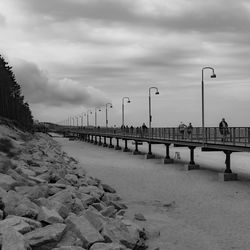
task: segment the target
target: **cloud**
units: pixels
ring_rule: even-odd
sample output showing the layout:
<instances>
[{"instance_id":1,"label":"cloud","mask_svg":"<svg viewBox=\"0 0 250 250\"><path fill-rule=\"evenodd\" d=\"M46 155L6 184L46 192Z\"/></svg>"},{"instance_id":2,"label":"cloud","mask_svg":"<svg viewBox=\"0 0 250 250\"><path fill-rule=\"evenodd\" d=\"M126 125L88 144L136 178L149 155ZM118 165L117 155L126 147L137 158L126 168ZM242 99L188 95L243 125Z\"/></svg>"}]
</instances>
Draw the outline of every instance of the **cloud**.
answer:
<instances>
[{"instance_id":1,"label":"cloud","mask_svg":"<svg viewBox=\"0 0 250 250\"><path fill-rule=\"evenodd\" d=\"M77 81L67 78L60 79L58 80L49 78L47 74L38 68L36 64L22 60L18 60L13 69L16 76L17 80L21 86L25 97L31 104L46 104L49 106L60 106L71 105L75 106L80 105L87 106L87 107L104 105L108 100L103 92L95 88L90 86L86 86Z\"/></svg>"},{"instance_id":2,"label":"cloud","mask_svg":"<svg viewBox=\"0 0 250 250\"><path fill-rule=\"evenodd\" d=\"M6 23L5 17L0 13L0 26L4 26Z\"/></svg>"}]
</instances>

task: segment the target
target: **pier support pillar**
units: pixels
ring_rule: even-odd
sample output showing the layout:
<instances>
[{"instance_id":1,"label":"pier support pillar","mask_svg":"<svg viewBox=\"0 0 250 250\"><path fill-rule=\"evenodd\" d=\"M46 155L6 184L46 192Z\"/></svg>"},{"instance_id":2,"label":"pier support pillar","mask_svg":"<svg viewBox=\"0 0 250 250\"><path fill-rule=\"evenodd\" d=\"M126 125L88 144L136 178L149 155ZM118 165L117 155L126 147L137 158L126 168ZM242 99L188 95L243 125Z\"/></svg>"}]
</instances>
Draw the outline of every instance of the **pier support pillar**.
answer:
<instances>
[{"instance_id":1,"label":"pier support pillar","mask_svg":"<svg viewBox=\"0 0 250 250\"><path fill-rule=\"evenodd\" d=\"M90 143L94 143L94 135L91 135L91 138Z\"/></svg>"},{"instance_id":2,"label":"pier support pillar","mask_svg":"<svg viewBox=\"0 0 250 250\"><path fill-rule=\"evenodd\" d=\"M185 167L186 170L191 170L198 169L201 167L197 164L195 164L194 157L194 152L195 146L192 146L188 147L190 150L190 160L189 164L186 164Z\"/></svg>"},{"instance_id":3,"label":"pier support pillar","mask_svg":"<svg viewBox=\"0 0 250 250\"><path fill-rule=\"evenodd\" d=\"M156 157L154 156L156 155L152 154L152 146L151 142L148 142L148 152L146 156L144 157L147 159L151 159Z\"/></svg>"},{"instance_id":4,"label":"pier support pillar","mask_svg":"<svg viewBox=\"0 0 250 250\"><path fill-rule=\"evenodd\" d=\"M97 135L95 135L95 137L94 144L97 145L98 143L97 139Z\"/></svg>"},{"instance_id":5,"label":"pier support pillar","mask_svg":"<svg viewBox=\"0 0 250 250\"><path fill-rule=\"evenodd\" d=\"M116 144L115 150L121 150L121 147L119 145L119 138L116 138L117 143Z\"/></svg>"},{"instance_id":6,"label":"pier support pillar","mask_svg":"<svg viewBox=\"0 0 250 250\"><path fill-rule=\"evenodd\" d=\"M102 145L101 136L99 136L99 141L98 145L101 146Z\"/></svg>"},{"instance_id":7,"label":"pier support pillar","mask_svg":"<svg viewBox=\"0 0 250 250\"><path fill-rule=\"evenodd\" d=\"M106 137L105 135L104 140L103 147L107 147L108 146L106 141Z\"/></svg>"},{"instance_id":8,"label":"pier support pillar","mask_svg":"<svg viewBox=\"0 0 250 250\"><path fill-rule=\"evenodd\" d=\"M138 149L138 143L139 142L135 141L135 149L132 154L135 155L141 154L141 153Z\"/></svg>"},{"instance_id":9,"label":"pier support pillar","mask_svg":"<svg viewBox=\"0 0 250 250\"><path fill-rule=\"evenodd\" d=\"M112 143L112 137L110 137L110 141L109 148L114 148L114 145Z\"/></svg>"},{"instance_id":10,"label":"pier support pillar","mask_svg":"<svg viewBox=\"0 0 250 250\"><path fill-rule=\"evenodd\" d=\"M170 158L169 152L169 148L170 144L165 144L166 148L166 156L163 160L163 163L166 164L170 164L174 162L174 160Z\"/></svg>"},{"instance_id":11,"label":"pier support pillar","mask_svg":"<svg viewBox=\"0 0 250 250\"><path fill-rule=\"evenodd\" d=\"M224 172L225 173L219 173L219 180L222 181L233 181L237 180L237 175L236 173L232 173L231 166L231 155L232 151L230 151L227 150L223 152L226 154L225 165L226 163L226 168Z\"/></svg>"},{"instance_id":12,"label":"pier support pillar","mask_svg":"<svg viewBox=\"0 0 250 250\"><path fill-rule=\"evenodd\" d=\"M127 140L125 138L125 149L124 147L123 152L129 152L130 151L127 145Z\"/></svg>"}]
</instances>

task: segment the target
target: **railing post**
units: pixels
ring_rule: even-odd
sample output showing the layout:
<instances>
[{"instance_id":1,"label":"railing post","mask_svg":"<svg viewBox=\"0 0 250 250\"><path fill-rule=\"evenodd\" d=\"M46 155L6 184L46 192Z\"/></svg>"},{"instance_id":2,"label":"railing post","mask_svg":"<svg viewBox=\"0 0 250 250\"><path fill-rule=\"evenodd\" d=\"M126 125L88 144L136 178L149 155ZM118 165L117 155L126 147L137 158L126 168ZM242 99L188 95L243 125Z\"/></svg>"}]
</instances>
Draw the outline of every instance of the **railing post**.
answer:
<instances>
[{"instance_id":1,"label":"railing post","mask_svg":"<svg viewBox=\"0 0 250 250\"><path fill-rule=\"evenodd\" d=\"M248 128L248 144L250 144L250 128Z\"/></svg>"}]
</instances>

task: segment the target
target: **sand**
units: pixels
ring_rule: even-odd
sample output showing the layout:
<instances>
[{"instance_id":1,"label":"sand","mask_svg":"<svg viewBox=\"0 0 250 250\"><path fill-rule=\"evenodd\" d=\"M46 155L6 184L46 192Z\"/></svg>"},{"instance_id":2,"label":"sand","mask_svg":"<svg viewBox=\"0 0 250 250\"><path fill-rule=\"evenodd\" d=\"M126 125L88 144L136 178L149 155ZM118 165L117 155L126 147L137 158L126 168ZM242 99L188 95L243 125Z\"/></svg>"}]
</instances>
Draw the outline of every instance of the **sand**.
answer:
<instances>
[{"instance_id":1,"label":"sand","mask_svg":"<svg viewBox=\"0 0 250 250\"><path fill-rule=\"evenodd\" d=\"M149 243L149 250L158 247L162 250L181 250L190 249L194 250L219 249L249 249L250 243L250 168L248 169L250 158L250 153L232 153L232 170L239 174L239 180L232 182L218 182L218 172L223 172L225 167L224 162L226 157L220 152L205 153L195 150L195 162L201 166L201 170L184 171L184 165L189 159L189 150L182 148L170 148L172 157L176 151L180 152L181 160L174 164L167 165L161 164L165 149L163 145L153 146L153 152L157 153L157 159L146 160L143 155L132 155L130 151L126 153L80 141L70 141L64 138L56 138L63 145L63 150L79 160L90 175L94 176L113 186L129 207L128 212L130 216L137 212L144 214L149 225L156 230L160 230L161 234L158 238L151 239ZM146 152L146 144L139 148ZM135 147L129 144L130 148Z\"/></svg>"}]
</instances>

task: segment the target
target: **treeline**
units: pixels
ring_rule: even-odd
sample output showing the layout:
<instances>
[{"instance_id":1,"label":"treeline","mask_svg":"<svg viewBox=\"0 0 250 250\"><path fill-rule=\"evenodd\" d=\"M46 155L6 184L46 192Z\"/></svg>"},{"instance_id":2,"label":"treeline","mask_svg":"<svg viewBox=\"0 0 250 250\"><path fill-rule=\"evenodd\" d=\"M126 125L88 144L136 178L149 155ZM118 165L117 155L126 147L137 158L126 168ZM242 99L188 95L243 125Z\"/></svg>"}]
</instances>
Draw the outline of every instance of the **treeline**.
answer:
<instances>
[{"instance_id":1,"label":"treeline","mask_svg":"<svg viewBox=\"0 0 250 250\"><path fill-rule=\"evenodd\" d=\"M33 125L33 119L30 108L28 103L24 101L24 97L21 93L21 87L17 82L14 74L12 69L0 54L0 116L16 121L23 127L27 129L31 129Z\"/></svg>"}]
</instances>

